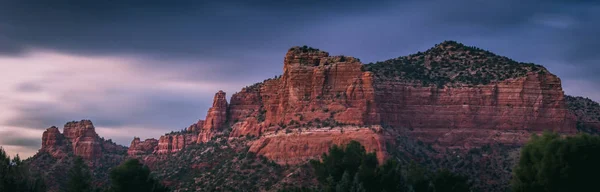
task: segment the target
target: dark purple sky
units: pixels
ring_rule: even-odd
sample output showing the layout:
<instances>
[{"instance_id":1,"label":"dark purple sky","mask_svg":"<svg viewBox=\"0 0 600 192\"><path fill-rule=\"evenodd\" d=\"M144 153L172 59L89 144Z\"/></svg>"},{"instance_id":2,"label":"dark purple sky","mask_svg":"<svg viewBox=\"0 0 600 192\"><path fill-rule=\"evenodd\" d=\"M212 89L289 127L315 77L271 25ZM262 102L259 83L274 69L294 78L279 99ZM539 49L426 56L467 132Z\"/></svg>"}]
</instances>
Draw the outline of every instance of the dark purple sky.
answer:
<instances>
[{"instance_id":1,"label":"dark purple sky","mask_svg":"<svg viewBox=\"0 0 600 192\"><path fill-rule=\"evenodd\" d=\"M9 1L0 0L0 75L0 142L9 152L29 156L40 147L41 132L52 125L61 126L69 120L92 119L101 135L127 146L133 136L156 137L165 132L181 129L203 117L215 92L222 89L230 95L244 86L281 74L283 57L287 49L296 45L307 45L328 51L335 56L341 54L358 57L364 62L380 61L425 50L445 40L454 40L491 51L520 61L541 64L560 77L567 94L589 97L600 101L600 53L600 1L505 0L501 1L476 0L366 1L281 0L275 1L213 1L187 0L177 1L137 0L104 1L88 0L19 0Z\"/></svg>"}]
</instances>

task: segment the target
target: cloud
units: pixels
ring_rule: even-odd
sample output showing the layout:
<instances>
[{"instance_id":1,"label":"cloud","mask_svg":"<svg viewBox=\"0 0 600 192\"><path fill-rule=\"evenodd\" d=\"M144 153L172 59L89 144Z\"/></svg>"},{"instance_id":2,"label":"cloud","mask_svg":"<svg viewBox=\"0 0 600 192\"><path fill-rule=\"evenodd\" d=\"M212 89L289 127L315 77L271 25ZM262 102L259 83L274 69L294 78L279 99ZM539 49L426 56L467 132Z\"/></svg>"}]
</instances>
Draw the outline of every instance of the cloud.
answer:
<instances>
[{"instance_id":1,"label":"cloud","mask_svg":"<svg viewBox=\"0 0 600 192\"><path fill-rule=\"evenodd\" d=\"M39 148L42 131L53 125L60 126L71 120L92 119L100 129L117 129L124 131L141 127L149 131L141 131L145 137L150 133L166 132L173 130L179 130L204 117L208 108L211 104L214 93L221 89L233 93L239 83L190 80L178 76L179 72L175 69L167 70L152 68L141 68L139 63L149 63L154 61L133 56L80 56L57 52L41 50L33 50L20 57L0 57L3 68L0 72L0 85L0 111L4 111L0 117L0 130L11 130L0 137L0 145L15 145ZM28 138L8 136L7 133L15 134L17 129L27 129Z\"/></svg>"},{"instance_id":2,"label":"cloud","mask_svg":"<svg viewBox=\"0 0 600 192\"><path fill-rule=\"evenodd\" d=\"M1 126L0 131L0 146L7 152L9 156L14 156L19 153L21 157L28 157L36 153L41 145L41 136L36 135L39 131L25 128L18 128Z\"/></svg>"}]
</instances>

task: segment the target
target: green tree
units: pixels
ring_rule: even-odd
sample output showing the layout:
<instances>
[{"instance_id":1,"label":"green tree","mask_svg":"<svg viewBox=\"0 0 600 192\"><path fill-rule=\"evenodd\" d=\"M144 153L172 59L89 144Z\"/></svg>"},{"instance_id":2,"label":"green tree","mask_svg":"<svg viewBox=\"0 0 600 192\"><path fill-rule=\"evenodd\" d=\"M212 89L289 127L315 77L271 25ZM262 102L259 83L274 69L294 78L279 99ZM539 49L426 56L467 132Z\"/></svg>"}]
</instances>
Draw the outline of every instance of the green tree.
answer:
<instances>
[{"instance_id":1,"label":"green tree","mask_svg":"<svg viewBox=\"0 0 600 192\"><path fill-rule=\"evenodd\" d=\"M11 160L2 147L0 147L0 191L8 191L31 192L42 192L47 190L44 183L40 176L34 173L30 172L28 166L22 161L18 155L17 155Z\"/></svg>"},{"instance_id":2,"label":"green tree","mask_svg":"<svg viewBox=\"0 0 600 192\"><path fill-rule=\"evenodd\" d=\"M131 159L126 161L117 167L112 170L110 174L111 184L110 191L113 192L162 192L169 191L151 176L149 168L136 159Z\"/></svg>"},{"instance_id":3,"label":"green tree","mask_svg":"<svg viewBox=\"0 0 600 192\"><path fill-rule=\"evenodd\" d=\"M468 178L460 175L457 175L445 169L444 169L437 172L433 180L433 184L435 191L436 192L468 192L470 191L470 187L468 183Z\"/></svg>"},{"instance_id":4,"label":"green tree","mask_svg":"<svg viewBox=\"0 0 600 192\"><path fill-rule=\"evenodd\" d=\"M401 167L399 162L394 160L389 160L383 165L378 169L379 181L378 183L383 191L391 192L396 191L407 191L406 187L405 180L402 176L402 172Z\"/></svg>"},{"instance_id":5,"label":"green tree","mask_svg":"<svg viewBox=\"0 0 600 192\"><path fill-rule=\"evenodd\" d=\"M92 191L91 180L91 175L87 166L84 161L81 157L76 157L74 164L71 168L68 173L68 180L66 192L85 192Z\"/></svg>"},{"instance_id":6,"label":"green tree","mask_svg":"<svg viewBox=\"0 0 600 192\"><path fill-rule=\"evenodd\" d=\"M390 160L380 167L378 167L378 160L374 153L367 153L364 147L358 141L352 141L343 148L335 145L330 147L329 154L323 154L321 161L315 160L310 162L316 174L318 179L325 191L335 191L339 192L354 191L405 191L405 182L402 176L400 164L394 160Z\"/></svg>"},{"instance_id":7,"label":"green tree","mask_svg":"<svg viewBox=\"0 0 600 192\"><path fill-rule=\"evenodd\" d=\"M342 177L341 181L336 185L336 190L334 191L340 191L338 192L345 191L349 191L352 186L352 178L348 172L345 172Z\"/></svg>"},{"instance_id":8,"label":"green tree","mask_svg":"<svg viewBox=\"0 0 600 192\"><path fill-rule=\"evenodd\" d=\"M428 192L433 190L430 187L430 180L427 176L427 170L426 170L422 167L418 165L413 161L412 160L408 167L407 174L407 180L408 184L412 189L412 191L417 192Z\"/></svg>"},{"instance_id":9,"label":"green tree","mask_svg":"<svg viewBox=\"0 0 600 192\"><path fill-rule=\"evenodd\" d=\"M572 191L596 191L598 188L596 182L596 176L600 169L600 137L583 134L567 137L562 137L555 133L546 132L541 136L532 136L531 140L521 149L521 156L518 163L513 170L513 179L511 184L512 190L516 192L529 191L535 192Z\"/></svg>"}]
</instances>

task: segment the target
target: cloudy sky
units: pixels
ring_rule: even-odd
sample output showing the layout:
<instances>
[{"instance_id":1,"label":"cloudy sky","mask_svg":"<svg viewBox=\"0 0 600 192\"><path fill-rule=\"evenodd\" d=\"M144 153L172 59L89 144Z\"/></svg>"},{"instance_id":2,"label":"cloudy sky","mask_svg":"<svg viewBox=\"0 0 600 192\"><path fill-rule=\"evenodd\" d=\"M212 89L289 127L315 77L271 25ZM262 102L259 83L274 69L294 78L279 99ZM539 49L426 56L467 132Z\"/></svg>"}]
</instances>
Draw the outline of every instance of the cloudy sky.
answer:
<instances>
[{"instance_id":1,"label":"cloudy sky","mask_svg":"<svg viewBox=\"0 0 600 192\"><path fill-rule=\"evenodd\" d=\"M589 0L509 0L499 1L477 0L425 0L415 1L300 0L214 1L191 0L171 1L144 0L99 1L91 0L0 0L0 144L11 154L31 155L39 149L42 131L53 125L61 127L69 120L93 119L100 135L127 146L133 137L159 137L162 133L181 129L204 117L216 91L223 90L230 95L244 86L281 74L283 57L287 49L296 45L307 45L328 51L335 55L351 55L367 62L383 60L422 51L444 40L453 40L486 49L519 61L542 64L562 79L566 94L585 96L600 101L600 37L600 2Z\"/></svg>"}]
</instances>

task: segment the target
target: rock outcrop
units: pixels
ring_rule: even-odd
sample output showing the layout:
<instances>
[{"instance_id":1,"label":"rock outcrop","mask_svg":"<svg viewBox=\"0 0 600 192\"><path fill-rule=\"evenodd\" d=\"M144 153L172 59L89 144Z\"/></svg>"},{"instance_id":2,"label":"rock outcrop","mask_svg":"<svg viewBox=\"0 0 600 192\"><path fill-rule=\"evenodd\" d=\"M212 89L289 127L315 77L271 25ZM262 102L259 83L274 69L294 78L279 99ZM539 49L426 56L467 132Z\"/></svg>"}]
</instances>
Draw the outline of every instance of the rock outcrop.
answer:
<instances>
[{"instance_id":1,"label":"rock outcrop","mask_svg":"<svg viewBox=\"0 0 600 192\"><path fill-rule=\"evenodd\" d=\"M205 120L201 120L191 125L182 132L173 132L162 136L157 140L155 148L151 152L150 149L153 146L156 140L149 140L150 143L140 142L140 138L134 138L132 145L128 152L130 156L134 156L154 154L168 154L177 152L192 144L209 142L213 136L221 133L222 129L227 121L228 104L225 92L219 91L215 94L212 106L208 111Z\"/></svg>"},{"instance_id":2,"label":"rock outcrop","mask_svg":"<svg viewBox=\"0 0 600 192\"><path fill-rule=\"evenodd\" d=\"M107 141L100 138L96 132L93 123L89 120L84 120L80 121L74 121L66 123L62 133L54 126L48 129L43 133L41 150L46 151L56 158L63 158L67 154L72 152L74 155L79 156L89 161L94 161L104 155L111 154L119 154L123 153L127 150L124 146L117 145L111 141Z\"/></svg>"},{"instance_id":3,"label":"rock outcrop","mask_svg":"<svg viewBox=\"0 0 600 192\"><path fill-rule=\"evenodd\" d=\"M85 159L92 159L101 156L101 142L99 137L95 131L95 128L90 120L84 120L80 121L76 121L70 122L65 125L63 133L66 138L70 140L73 148L74 154L82 157Z\"/></svg>"},{"instance_id":4,"label":"rock outcrop","mask_svg":"<svg viewBox=\"0 0 600 192\"><path fill-rule=\"evenodd\" d=\"M190 132L192 133L177 133L169 134L161 136L159 140L158 141L158 146L155 152L155 153L160 154L165 154L178 152L186 147L197 142L198 137L197 133Z\"/></svg>"},{"instance_id":5,"label":"rock outcrop","mask_svg":"<svg viewBox=\"0 0 600 192\"><path fill-rule=\"evenodd\" d=\"M299 162L303 159L315 157L327 151L326 144L341 143L339 138L356 138L347 133L334 134L323 131L311 135L320 138L313 142L308 136L299 136L292 134L275 134L279 131L310 127L338 127L348 125L369 127L384 126L384 132L394 133L397 129L408 130L411 135L425 142L444 147L470 147L499 142L504 144L517 145L524 143L532 133L538 133L544 130L551 130L569 134L575 132L575 118L567 112L560 79L543 68L533 65L519 64L512 61L496 60L504 62L522 75L518 76L503 77L497 76L498 80L483 79L484 84L447 83L426 85L419 81L402 81L402 76L394 78L382 78L386 72L364 70L364 65L354 58L342 56L330 56L326 52L304 47L294 47L285 55L283 75L245 88L232 96L229 108L229 117L233 128L230 137L238 137L246 135L261 136L259 140L252 145L251 150L281 162ZM380 158L385 158L385 152L381 147L384 139L376 139L380 142L368 142L357 138L366 148L374 150ZM421 67L428 68L427 60ZM369 133L364 135L376 135L381 133ZM490 76L495 74L487 72Z\"/></svg>"},{"instance_id":6,"label":"rock outcrop","mask_svg":"<svg viewBox=\"0 0 600 192\"><path fill-rule=\"evenodd\" d=\"M203 129L204 123L206 121L202 120L199 120L199 121L189 126L186 130L189 132L199 132Z\"/></svg>"},{"instance_id":7,"label":"rock outcrop","mask_svg":"<svg viewBox=\"0 0 600 192\"><path fill-rule=\"evenodd\" d=\"M577 123L577 129L580 131L592 134L600 134L600 104L588 98L571 96L566 96L566 101L570 112L576 117Z\"/></svg>"},{"instance_id":8,"label":"rock outcrop","mask_svg":"<svg viewBox=\"0 0 600 192\"><path fill-rule=\"evenodd\" d=\"M287 133L282 132L265 134L252 144L250 151L253 151L275 161L279 164L300 164L312 159L321 154L328 152L329 148L334 145L344 145L353 140L357 141L364 145L367 151L376 153L378 159L382 164L387 156L386 142L394 140L381 132L381 127L377 126L368 127L352 126L342 126L334 128L320 128L312 127L305 130L298 131L294 131Z\"/></svg>"},{"instance_id":9,"label":"rock outcrop","mask_svg":"<svg viewBox=\"0 0 600 192\"><path fill-rule=\"evenodd\" d=\"M200 131L197 141L199 143L206 142L210 140L216 133L221 131L227 120L227 109L228 105L226 97L226 93L221 90L215 94L212 107L208 111L203 127Z\"/></svg>"},{"instance_id":10,"label":"rock outcrop","mask_svg":"<svg viewBox=\"0 0 600 192\"><path fill-rule=\"evenodd\" d=\"M196 143L207 142L216 135L223 134L224 127L231 126L230 138L246 137L258 139L250 143L250 150L281 163L298 163L325 153L331 144L344 144L352 139L360 141L370 152L375 152L381 162L387 157L385 146L392 143L396 134L402 132L437 147L469 148L492 143L519 145L525 142L531 134L549 130L570 134L576 133L575 118L567 109L560 79L541 66L533 64L519 63L476 48L468 47L455 42L445 42L425 52L373 64L364 65L356 58L344 56L331 56L326 52L307 47L293 47L285 54L282 75L244 88L233 95L228 105L225 92L220 91L215 94L213 104L207 114L206 119L190 126L187 132L197 132ZM161 136L156 153L163 154L176 152L191 144L190 138L181 134Z\"/></svg>"},{"instance_id":11,"label":"rock outcrop","mask_svg":"<svg viewBox=\"0 0 600 192\"><path fill-rule=\"evenodd\" d=\"M52 155L50 156L61 158L66 156L68 151L67 147L68 147L67 143L63 134L61 134L58 128L54 126L52 126L45 131L43 132L42 141L42 146L40 150L40 151L44 151L49 153Z\"/></svg>"},{"instance_id":12,"label":"rock outcrop","mask_svg":"<svg viewBox=\"0 0 600 192\"><path fill-rule=\"evenodd\" d=\"M235 122L231 137L238 137L244 135L252 135L257 136L264 132L273 131L272 129L282 128L291 125L309 126L350 125L366 125L378 122L374 100L374 93L372 83L372 75L368 72L364 73L361 69L362 64L355 58L341 56L331 57L325 52L306 48L294 47L288 51L284 60L284 73L281 77L263 82L244 89L232 96L230 107L231 121Z\"/></svg>"},{"instance_id":13,"label":"rock outcrop","mask_svg":"<svg viewBox=\"0 0 600 192\"><path fill-rule=\"evenodd\" d=\"M147 155L152 154L155 150L156 152L159 142L158 140L152 138L150 139L146 139L143 141L139 140L141 139L137 137L135 137L133 141L131 143L128 149L128 155L130 156Z\"/></svg>"}]
</instances>

